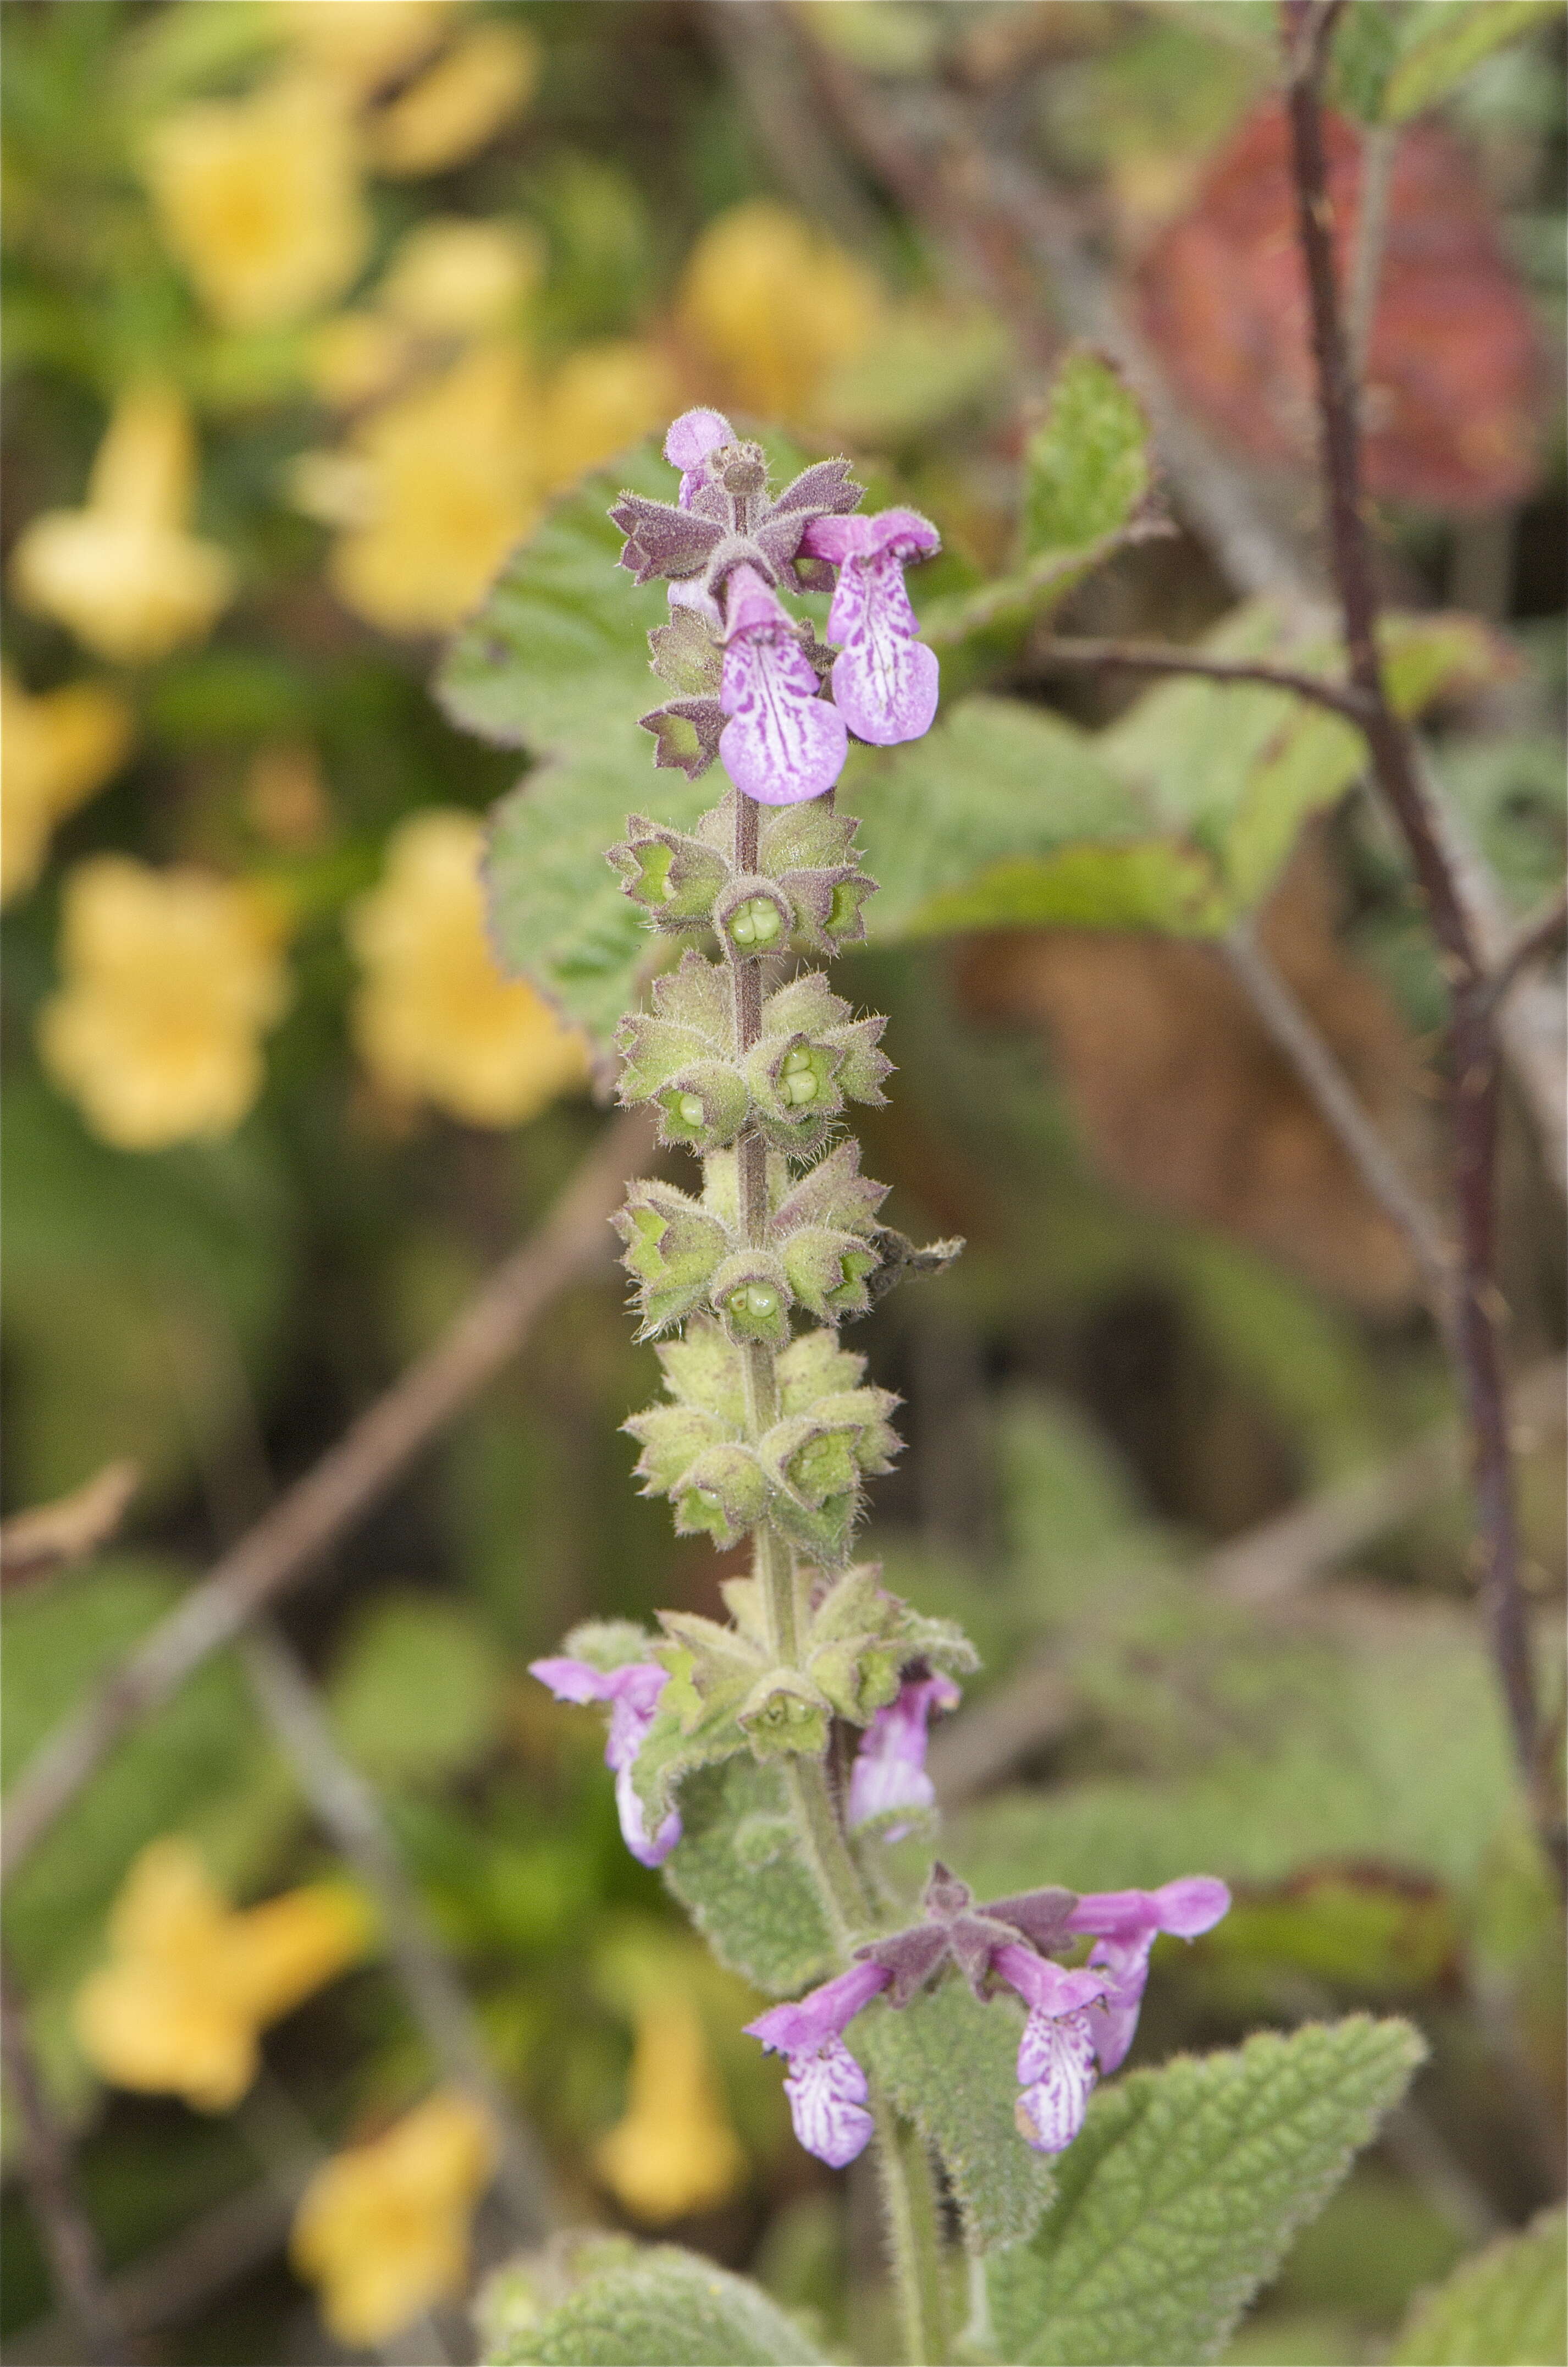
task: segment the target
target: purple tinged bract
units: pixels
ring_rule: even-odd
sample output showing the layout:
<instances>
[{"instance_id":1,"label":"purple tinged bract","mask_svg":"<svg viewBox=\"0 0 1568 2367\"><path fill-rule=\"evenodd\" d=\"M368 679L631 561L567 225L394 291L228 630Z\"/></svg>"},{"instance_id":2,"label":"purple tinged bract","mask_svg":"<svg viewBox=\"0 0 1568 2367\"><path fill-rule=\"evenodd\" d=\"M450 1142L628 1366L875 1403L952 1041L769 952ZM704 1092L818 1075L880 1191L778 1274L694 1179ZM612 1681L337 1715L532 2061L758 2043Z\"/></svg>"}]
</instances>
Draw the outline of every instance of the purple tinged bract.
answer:
<instances>
[{"instance_id":1,"label":"purple tinged bract","mask_svg":"<svg viewBox=\"0 0 1568 2367\"><path fill-rule=\"evenodd\" d=\"M784 2083L795 2135L803 2146L833 2168L842 2168L859 2156L873 2135L874 2122L868 2107L869 2088L864 2070L844 2043L842 2033L856 2014L889 1984L892 1976L882 1966L861 1963L794 2002L773 2007L744 2027L770 2051L784 2054L790 2062Z\"/></svg>"},{"instance_id":2,"label":"purple tinged bract","mask_svg":"<svg viewBox=\"0 0 1568 2367\"><path fill-rule=\"evenodd\" d=\"M843 716L818 695L818 676L803 650L793 620L753 567L740 563L728 575L720 705L728 719L719 739L719 756L736 787L762 804L790 805L818 797L834 786L847 758L848 740Z\"/></svg>"},{"instance_id":3,"label":"purple tinged bract","mask_svg":"<svg viewBox=\"0 0 1568 2367\"><path fill-rule=\"evenodd\" d=\"M604 1760L615 1775L615 1795L622 1835L631 1854L649 1868L660 1864L682 1836L679 1811L672 1811L651 1835L634 1783L635 1761L651 1724L668 1672L655 1663L630 1662L607 1671L570 1657L555 1657L531 1662L529 1670L559 1699L576 1704L606 1703L612 1708Z\"/></svg>"},{"instance_id":4,"label":"purple tinged bract","mask_svg":"<svg viewBox=\"0 0 1568 2367\"><path fill-rule=\"evenodd\" d=\"M938 702L941 671L935 653L919 640L919 627L904 582L904 566L940 549L940 537L931 523L911 509L897 508L871 515L829 516L812 520L802 539L802 551L840 568L829 617L829 638L843 645L832 671L833 698L853 733L874 745L891 745L919 738L931 728Z\"/></svg>"},{"instance_id":5,"label":"purple tinged bract","mask_svg":"<svg viewBox=\"0 0 1568 2367\"><path fill-rule=\"evenodd\" d=\"M931 1717L957 1707L962 1690L946 1675L935 1674L904 1682L897 1700L875 1713L862 1738L851 1772L848 1797L848 1823L852 1831L880 1817L903 1809L924 1810L934 1806L934 1787L925 1769ZM888 1826L884 1838L893 1842L909 1831L908 1824Z\"/></svg>"}]
</instances>

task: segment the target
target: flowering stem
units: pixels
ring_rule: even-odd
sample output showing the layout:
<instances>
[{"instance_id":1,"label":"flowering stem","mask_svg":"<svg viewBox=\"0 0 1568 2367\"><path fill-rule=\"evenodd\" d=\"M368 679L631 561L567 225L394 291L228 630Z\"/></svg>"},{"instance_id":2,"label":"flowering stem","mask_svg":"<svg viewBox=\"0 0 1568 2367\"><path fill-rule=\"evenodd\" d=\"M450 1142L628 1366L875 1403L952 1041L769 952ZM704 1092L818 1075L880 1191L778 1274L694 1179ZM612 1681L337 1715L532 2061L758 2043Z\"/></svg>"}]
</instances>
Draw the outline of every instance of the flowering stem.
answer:
<instances>
[{"instance_id":1,"label":"flowering stem","mask_svg":"<svg viewBox=\"0 0 1568 2367\"><path fill-rule=\"evenodd\" d=\"M904 2131L889 2101L873 2090L873 2108L888 2243L910 2367L943 2358L940 2225L929 2159L913 2129ZM813 1880L840 1962L848 1965L853 1942L874 1926L874 1910L846 1837L839 1807L820 1759L792 1753L782 1761L783 1783L801 1854ZM752 1531L753 1568L771 1649L779 1666L798 1668L800 1645L793 1550L772 1522L762 1521ZM742 1133L736 1146L739 1230L748 1246L764 1250L772 1238L766 1143L754 1125ZM741 1349L748 1433L754 1444L778 1418L775 1350L756 1341ZM759 958L731 957L733 1034L738 1062L753 1048L761 1033L762 965ZM761 818L757 801L738 789L735 798L734 864L738 875L749 876L758 869Z\"/></svg>"}]
</instances>

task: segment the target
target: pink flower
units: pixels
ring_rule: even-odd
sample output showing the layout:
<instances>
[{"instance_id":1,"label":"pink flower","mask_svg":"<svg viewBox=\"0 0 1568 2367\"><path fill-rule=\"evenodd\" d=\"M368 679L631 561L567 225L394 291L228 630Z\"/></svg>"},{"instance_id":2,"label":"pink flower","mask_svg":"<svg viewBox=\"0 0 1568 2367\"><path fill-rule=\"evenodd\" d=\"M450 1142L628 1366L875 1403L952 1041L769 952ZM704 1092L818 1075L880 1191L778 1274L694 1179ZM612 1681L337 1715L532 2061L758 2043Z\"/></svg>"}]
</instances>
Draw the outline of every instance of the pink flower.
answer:
<instances>
[{"instance_id":1,"label":"pink flower","mask_svg":"<svg viewBox=\"0 0 1568 2367\"><path fill-rule=\"evenodd\" d=\"M863 1737L850 1775L847 1821L852 1830L898 1808L925 1809L934 1806L934 1788L925 1771L929 1723L933 1715L953 1709L961 1699L961 1689L947 1676L937 1674L905 1682L895 1702L875 1713ZM889 1841L902 1838L910 1827L901 1824L885 1829Z\"/></svg>"},{"instance_id":2,"label":"pink flower","mask_svg":"<svg viewBox=\"0 0 1568 2367\"><path fill-rule=\"evenodd\" d=\"M690 509L694 493L712 480L706 463L711 453L735 442L734 431L725 416L711 409L697 408L687 412L675 420L667 432L663 450L665 459L682 472L677 504L682 509Z\"/></svg>"},{"instance_id":3,"label":"pink flower","mask_svg":"<svg viewBox=\"0 0 1568 2367\"><path fill-rule=\"evenodd\" d=\"M1068 1931L1096 1935L1088 1963L1109 1975L1103 2003L1095 2010L1095 2048L1101 2069L1109 2074L1124 2060L1135 2032L1154 1938L1163 1931L1190 1940L1211 1929L1225 1915L1231 1902L1227 1886L1216 1878L1199 1875L1174 1880L1155 1891L1132 1890L1080 1896L1067 1920Z\"/></svg>"},{"instance_id":4,"label":"pink flower","mask_svg":"<svg viewBox=\"0 0 1568 2367\"><path fill-rule=\"evenodd\" d=\"M1016 2063L1021 2091L1015 2110L1018 2129L1033 2149L1053 2155L1064 2149L1079 2132L1097 2077L1090 2012L1106 1991L1105 1978L1087 1969L1069 1971L1019 1943L998 1948L992 1959L993 1969L1021 1994L1030 2009Z\"/></svg>"},{"instance_id":5,"label":"pink flower","mask_svg":"<svg viewBox=\"0 0 1568 2367\"><path fill-rule=\"evenodd\" d=\"M811 799L833 787L847 757L848 741L844 719L833 706L819 697L817 675L802 648L794 623L755 568L744 563L735 566L727 582L727 629L719 702L728 719L719 740L719 755L737 788L763 803L782 806Z\"/></svg>"},{"instance_id":6,"label":"pink flower","mask_svg":"<svg viewBox=\"0 0 1568 2367\"><path fill-rule=\"evenodd\" d=\"M872 744L889 745L922 737L934 719L939 693L939 661L919 639L919 627L904 583L904 565L940 549L938 531L918 513L900 507L875 515L819 517L807 527L800 547L807 555L837 564L840 571L829 617L829 637L843 645L832 671L833 697L852 731Z\"/></svg>"},{"instance_id":7,"label":"pink flower","mask_svg":"<svg viewBox=\"0 0 1568 2367\"><path fill-rule=\"evenodd\" d=\"M857 2013L892 1980L891 1973L877 1965L859 1964L795 2001L772 2008L745 2027L767 2050L785 2054L790 2061L784 2085L796 2136L803 2146L833 2168L843 2168L864 2149L874 2131L865 2072L844 2043L842 2033Z\"/></svg>"},{"instance_id":8,"label":"pink flower","mask_svg":"<svg viewBox=\"0 0 1568 2367\"><path fill-rule=\"evenodd\" d=\"M606 1701L612 1707L604 1761L615 1773L615 1795L622 1835L631 1854L650 1868L662 1863L682 1837L680 1814L673 1810L650 1837L633 1774L636 1759L649 1728L668 1672L657 1664L632 1662L605 1672L576 1658L556 1657L531 1662L529 1670L559 1699L578 1704Z\"/></svg>"}]
</instances>

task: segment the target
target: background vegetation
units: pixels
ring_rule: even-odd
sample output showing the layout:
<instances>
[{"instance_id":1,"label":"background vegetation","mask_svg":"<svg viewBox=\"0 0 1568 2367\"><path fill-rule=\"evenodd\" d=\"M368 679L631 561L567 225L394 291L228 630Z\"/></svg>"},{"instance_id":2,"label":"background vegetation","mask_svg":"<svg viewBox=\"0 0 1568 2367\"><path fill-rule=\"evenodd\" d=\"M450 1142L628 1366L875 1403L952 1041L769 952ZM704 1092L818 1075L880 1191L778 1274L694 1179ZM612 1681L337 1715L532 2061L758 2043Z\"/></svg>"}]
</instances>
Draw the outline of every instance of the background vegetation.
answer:
<instances>
[{"instance_id":1,"label":"background vegetation","mask_svg":"<svg viewBox=\"0 0 1568 2367\"><path fill-rule=\"evenodd\" d=\"M441 1331L547 1215L606 1124L592 1087L593 1033L619 1007L620 972L569 937L536 957L571 1025L500 978L479 905L478 821L520 769L446 719L429 688L442 645L512 549L584 473L617 459L687 402L711 402L828 450L939 520L948 547L918 590L948 618L1083 526L1031 513L1021 492L1053 372L1107 301L1169 392L1151 501L1173 530L1136 542L1057 609L1055 629L1190 641L1260 588L1217 525L1228 491L1311 593L1317 586L1304 350L1289 263L1270 8L1075 5L423 5L423 0L11 0L6 10L7 659L5 1053L7 1513L48 1504L128 1458L135 1492L86 1507L79 1559L54 1545L6 1588L7 1782L111 1665ZM1045 926L981 895L941 908L945 848L989 845L1010 752L987 744L936 814L876 806L870 866L884 880L884 941L854 958L844 990L889 1013L896 1100L865 1128L889 1216L915 1237L965 1236L959 1264L890 1298L855 1339L905 1401L910 1453L879 1497L872 1546L921 1605L962 1617L987 1657L964 1716L941 1738L952 1861L982 1888L1102 1887L1201 1866L1235 1886L1230 1920L1177 1961L1157 1960L1139 2048L1147 2060L1327 2010L1397 2007L1432 2056L1388 2135L1355 2171L1226 2354L1234 2361L1386 2357L1413 2295L1562 2192L1562 1950L1551 1878L1521 1801L1466 1567L1467 1512L1441 1345L1399 1235L1275 1048L1235 970L1142 853L1112 877L1089 864L1039 891ZM317 2216L287 2246L301 2189L333 2157L447 2095L466 1995L496 2092L536 2136L571 2220L665 2234L750 2271L829 2342L875 2351L875 2218L853 2178L836 2181L794 2146L771 2067L738 2030L749 1999L625 1853L597 1742L524 1672L575 1618L710 1607L725 1566L629 1486L620 1422L653 1388L652 1353L633 1344L607 1258L548 1298L522 1356L466 1404L288 1596L278 1636L223 1652L119 1748L17 1874L6 1942L50 2114L70 2132L83 2197L139 2354L152 2361L472 2355L463 2312L398 2292L396 2196ZM1417 8L1460 45L1435 64L1383 0L1355 0L1342 38L1337 170L1389 165L1386 226L1370 315L1371 489L1400 610L1469 617L1423 703L1435 765L1504 922L1529 913L1561 881L1562 27L1554 11ZM1168 830L1256 912L1260 938L1410 1170L1439 1202L1442 980L1403 861L1366 791L1330 746L1280 757L1276 707L1062 669L1032 638L1027 602L944 647L945 686L1000 691L1084 729L1102 771L1055 787L1093 836L1104 773L1148 784ZM1530 977L1512 1006L1501 1278L1530 1587L1548 1635L1561 1625L1561 1149L1540 1116L1551 993ZM486 2269L516 2248L518 2181L488 2171L461 2126L415 2125L408 2208ZM350 1830L322 1818L323 1746L370 1785L440 1963L457 1977L433 2008ZM12 2137L2 2212L10 2356L78 2356L63 2328ZM1048 229L1032 246L931 127L951 99L1033 181ZM157 1881L185 1986L127 1917L127 1877ZM584 858L652 788L635 770L615 777L608 822L581 806ZM604 696L636 713L638 624ZM223 1903L291 1902L281 1920L225 1921ZM118 2009L164 2050L132 2062ZM1475 15L1508 18L1508 42L1475 38Z\"/></svg>"}]
</instances>

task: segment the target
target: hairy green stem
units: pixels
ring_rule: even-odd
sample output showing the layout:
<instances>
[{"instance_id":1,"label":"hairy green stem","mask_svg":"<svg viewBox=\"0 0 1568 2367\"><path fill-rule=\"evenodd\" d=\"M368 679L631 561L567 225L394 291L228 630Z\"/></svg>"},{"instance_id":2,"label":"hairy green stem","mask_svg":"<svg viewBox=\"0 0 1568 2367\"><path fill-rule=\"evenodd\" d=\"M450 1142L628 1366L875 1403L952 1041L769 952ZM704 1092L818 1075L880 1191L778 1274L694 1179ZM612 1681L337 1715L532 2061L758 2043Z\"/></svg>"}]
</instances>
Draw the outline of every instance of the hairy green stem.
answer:
<instances>
[{"instance_id":1,"label":"hairy green stem","mask_svg":"<svg viewBox=\"0 0 1568 2367\"><path fill-rule=\"evenodd\" d=\"M889 2251L910 2367L946 2359L939 2213L929 2157L915 2131L902 2128L890 2101L874 2090L873 2105ZM873 1928L876 1914L843 1829L838 1804L821 1760L793 1754L782 1761L783 1782L801 1853L818 1896L840 1963L848 1964L855 1941ZM763 1521L752 1531L753 1568L772 1654L780 1666L801 1665L794 1552L771 1522ZM741 1237L752 1249L769 1247L772 1233L766 1141L753 1127L736 1144L738 1212ZM753 1443L778 1419L775 1350L756 1342L743 1348L742 1364L748 1432ZM731 967L734 1050L742 1061L761 1035L762 963L728 950ZM738 874L754 873L759 863L760 811L755 800L737 792L733 853Z\"/></svg>"}]
</instances>

